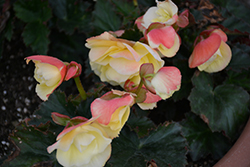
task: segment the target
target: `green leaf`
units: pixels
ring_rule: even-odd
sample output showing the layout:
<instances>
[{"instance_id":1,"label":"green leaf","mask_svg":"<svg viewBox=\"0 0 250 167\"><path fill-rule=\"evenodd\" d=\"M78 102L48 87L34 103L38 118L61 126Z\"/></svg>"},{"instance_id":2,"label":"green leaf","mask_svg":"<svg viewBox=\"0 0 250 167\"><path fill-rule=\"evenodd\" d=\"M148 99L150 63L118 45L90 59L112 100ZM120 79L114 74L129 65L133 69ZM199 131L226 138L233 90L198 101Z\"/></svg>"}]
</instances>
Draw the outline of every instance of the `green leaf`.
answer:
<instances>
[{"instance_id":1,"label":"green leaf","mask_svg":"<svg viewBox=\"0 0 250 167\"><path fill-rule=\"evenodd\" d=\"M48 36L50 32L48 28L43 23L39 22L31 22L26 25L24 30L22 34L23 39L26 46L31 46L32 50L37 53L40 54L46 54L48 50L48 45L50 42L48 38Z\"/></svg>"},{"instance_id":2,"label":"green leaf","mask_svg":"<svg viewBox=\"0 0 250 167\"><path fill-rule=\"evenodd\" d=\"M196 161L202 158L206 158L211 153L214 159L218 159L222 158L225 153L227 152L231 145L230 144L228 140L225 136L218 132L212 132L211 130L204 121L197 116L193 114L189 113L190 114L186 114L186 118L188 118L181 122L183 134L186 139L187 139L189 146L189 153L193 161Z\"/></svg>"},{"instance_id":3,"label":"green leaf","mask_svg":"<svg viewBox=\"0 0 250 167\"><path fill-rule=\"evenodd\" d=\"M231 30L235 30L236 29L242 32L246 32L250 33L250 21L249 19L250 11L242 2L233 0L222 1L216 0L212 0L211 2L217 5L222 7L222 9L221 11L224 18L226 18L222 23L222 25Z\"/></svg>"},{"instance_id":4,"label":"green leaf","mask_svg":"<svg viewBox=\"0 0 250 167\"><path fill-rule=\"evenodd\" d=\"M173 123L167 126L162 126L158 127L155 131L151 131L151 133L146 138L139 139L135 133L130 131L127 127L124 127L119 137L113 140L112 145L112 152L111 159L107 162L116 167L128 167L132 166L141 167L145 167L147 162L153 159L159 167L160 166L165 167L169 166L174 167L181 167L186 165L186 140L182 137L181 132L181 128L178 123Z\"/></svg>"},{"instance_id":5,"label":"green leaf","mask_svg":"<svg viewBox=\"0 0 250 167\"><path fill-rule=\"evenodd\" d=\"M231 70L227 72L228 77L226 81L223 83L228 84L232 84L242 87L247 90L250 91L250 74L249 70L243 70L240 72L235 71Z\"/></svg>"},{"instance_id":6,"label":"green leaf","mask_svg":"<svg viewBox=\"0 0 250 167\"><path fill-rule=\"evenodd\" d=\"M17 155L13 157L8 157L11 158L15 158L10 160L9 162L5 161L2 167L20 167L33 166L35 163L38 167L38 164L42 164L46 166L60 166L57 162L56 157L54 152L51 154L48 153L46 148L54 143L56 139L55 133L53 132L57 132L57 128L48 123L46 124L41 125L37 127L33 126L28 126L23 123L23 124L17 126L11 138L15 143L16 149L14 155Z\"/></svg>"},{"instance_id":7,"label":"green leaf","mask_svg":"<svg viewBox=\"0 0 250 167\"><path fill-rule=\"evenodd\" d=\"M82 33L76 33L76 32L72 35L68 35L63 32L59 32L54 30L55 31L51 31L51 33L49 36L50 40L53 45L49 45L49 50L48 55L52 55L62 60L70 62L71 61L75 61L79 63L83 63L84 61L88 56L89 49L88 49L85 47L83 47L83 42L86 38L86 36Z\"/></svg>"},{"instance_id":8,"label":"green leaf","mask_svg":"<svg viewBox=\"0 0 250 167\"><path fill-rule=\"evenodd\" d=\"M133 1L127 0L122 0L116 1L118 0L113 0L111 1L115 4L116 8L115 6L117 12L121 14L123 19L123 23L122 23L125 28L126 26L126 29L131 28L133 27L135 19L139 17L140 16L139 13L140 15L139 8L135 5L134 5Z\"/></svg>"},{"instance_id":9,"label":"green leaf","mask_svg":"<svg viewBox=\"0 0 250 167\"><path fill-rule=\"evenodd\" d=\"M137 112L132 110L133 112L132 111L127 122L127 125L138 134L139 137L143 137L149 134L149 131L155 128L155 124L150 119L145 116L142 116L137 113Z\"/></svg>"},{"instance_id":10,"label":"green leaf","mask_svg":"<svg viewBox=\"0 0 250 167\"><path fill-rule=\"evenodd\" d=\"M232 59L226 69L230 69L234 70L239 71L242 69L248 69L250 66L250 46L243 44L236 44L232 46Z\"/></svg>"},{"instance_id":11,"label":"green leaf","mask_svg":"<svg viewBox=\"0 0 250 167\"><path fill-rule=\"evenodd\" d=\"M238 130L241 125L243 125L247 118L248 114L248 110L247 105L248 107L249 96L247 92L243 89L234 85L225 85L227 84L220 85L213 89L213 84L212 80L211 75L204 72L200 73L195 73L192 79L192 82L195 87L192 90L190 96L187 98L189 99L192 111L193 112L201 116L202 119L208 124L212 131L225 131L226 135L233 139Z\"/></svg>"},{"instance_id":12,"label":"green leaf","mask_svg":"<svg viewBox=\"0 0 250 167\"><path fill-rule=\"evenodd\" d=\"M69 0L50 0L50 3L56 16L58 17L57 24L57 25L60 30L64 31L68 34L73 34L74 30L77 28L85 32L88 31L90 31L91 26L90 25L91 21L91 17L90 13L87 12L87 9L90 5L90 3L81 1Z\"/></svg>"},{"instance_id":13,"label":"green leaf","mask_svg":"<svg viewBox=\"0 0 250 167\"><path fill-rule=\"evenodd\" d=\"M36 115L36 118L33 119L28 123L34 125L38 125L41 123L45 123L48 121L54 122L52 121L51 114L52 112L56 112L61 114L66 115L72 118L73 117L75 117L76 106L75 106L70 102L67 101L66 98L65 94L63 92L55 91L49 96L49 99L41 104L39 108L39 109L34 112L34 115Z\"/></svg>"},{"instance_id":14,"label":"green leaf","mask_svg":"<svg viewBox=\"0 0 250 167\"><path fill-rule=\"evenodd\" d=\"M14 3L14 9L18 18L25 22L39 22L41 23L47 21L52 15L51 10L49 7L48 1L36 0L19 0Z\"/></svg>"},{"instance_id":15,"label":"green leaf","mask_svg":"<svg viewBox=\"0 0 250 167\"><path fill-rule=\"evenodd\" d=\"M13 31L14 27L12 23L13 21L13 17L9 18L9 20L7 22L6 26L4 30L4 34L5 38L9 41L11 41L12 35L13 35Z\"/></svg>"},{"instance_id":16,"label":"green leaf","mask_svg":"<svg viewBox=\"0 0 250 167\"><path fill-rule=\"evenodd\" d=\"M93 11L94 17L94 27L99 31L97 32L101 33L104 31L114 31L119 30L119 29L121 25L121 20L114 11L114 7L111 4L109 0L98 0L96 3L94 13Z\"/></svg>"}]
</instances>

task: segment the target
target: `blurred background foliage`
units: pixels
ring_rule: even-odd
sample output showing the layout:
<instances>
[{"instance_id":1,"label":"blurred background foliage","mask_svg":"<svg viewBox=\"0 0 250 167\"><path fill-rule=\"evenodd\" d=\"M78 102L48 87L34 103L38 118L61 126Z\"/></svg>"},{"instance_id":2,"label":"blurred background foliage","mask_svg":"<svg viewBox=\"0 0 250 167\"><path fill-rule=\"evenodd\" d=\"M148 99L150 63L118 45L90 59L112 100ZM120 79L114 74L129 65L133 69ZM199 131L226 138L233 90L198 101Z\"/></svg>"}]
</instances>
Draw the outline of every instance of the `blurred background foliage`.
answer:
<instances>
[{"instance_id":1,"label":"blurred background foliage","mask_svg":"<svg viewBox=\"0 0 250 167\"><path fill-rule=\"evenodd\" d=\"M186 166L189 161L198 161L210 156L215 160L220 159L229 149L238 138L249 116L250 66L250 42L249 38L250 28L250 12L248 2L232 0L223 1L219 0L174 0L173 2L179 7L179 11L186 9L190 10L189 26L178 31L182 41L182 45L176 56L172 58L164 58L166 65L173 65L179 68L182 74L182 82L181 89L170 98L164 101L159 102L157 108L151 111L142 111L136 106L132 107L130 117L119 138L114 139L112 155L106 166L124 167L131 166L143 167L154 160L158 166L168 166L177 167ZM84 72L81 77L87 92L104 91L110 90L110 85L105 83L94 90L95 83L100 82L98 77L94 76L88 64L88 50L85 46L86 39L93 36L99 35L105 31L126 30L121 38L137 41L143 36L134 25L134 21L143 14L150 7L155 5L155 0L20 0L1 0L0 4L2 8L0 19L0 60L5 51L7 44L12 44L24 46L23 51L26 56L38 54L53 56L65 61L76 61L82 64ZM60 166L56 161L55 154L50 155L46 151L46 147L55 142L56 135L62 130L55 124L46 122L50 119L50 113L55 111L73 117L79 115L90 117L89 105L99 94L86 101L78 103L73 101L60 91L56 91L51 96L49 100L41 104L35 114L41 116L41 119L33 119L28 124L24 123L18 127L11 138L15 141L19 156L9 157L10 161L6 161L3 166L31 166L36 163L40 164L44 163L48 166ZM219 26L228 36L228 42L233 54L231 62L225 70L211 75L188 67L188 59L192 52L194 40L209 25ZM71 92L68 85L59 88ZM39 137L45 140L39 141Z\"/></svg>"}]
</instances>

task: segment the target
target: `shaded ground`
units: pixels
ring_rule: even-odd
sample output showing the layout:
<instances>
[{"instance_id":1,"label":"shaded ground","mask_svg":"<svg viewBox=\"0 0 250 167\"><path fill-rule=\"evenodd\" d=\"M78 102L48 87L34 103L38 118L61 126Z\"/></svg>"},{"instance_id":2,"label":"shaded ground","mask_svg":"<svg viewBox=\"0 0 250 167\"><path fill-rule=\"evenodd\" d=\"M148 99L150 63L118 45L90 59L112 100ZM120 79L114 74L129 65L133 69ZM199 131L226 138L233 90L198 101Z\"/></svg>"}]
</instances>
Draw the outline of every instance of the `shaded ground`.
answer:
<instances>
[{"instance_id":1,"label":"shaded ground","mask_svg":"<svg viewBox=\"0 0 250 167\"><path fill-rule=\"evenodd\" d=\"M41 101L36 95L34 90L36 82L33 78L34 66L31 64L27 66L23 58L27 56L24 54L22 49L22 42L16 39L15 42L9 43L5 45L3 54L0 60L0 107L0 114L1 112L0 121L0 165L1 163L1 159L5 158L8 153L12 150L12 145L8 139L8 134L14 129L14 125L21 121L26 117L30 117L33 112L41 102Z\"/></svg>"}]
</instances>

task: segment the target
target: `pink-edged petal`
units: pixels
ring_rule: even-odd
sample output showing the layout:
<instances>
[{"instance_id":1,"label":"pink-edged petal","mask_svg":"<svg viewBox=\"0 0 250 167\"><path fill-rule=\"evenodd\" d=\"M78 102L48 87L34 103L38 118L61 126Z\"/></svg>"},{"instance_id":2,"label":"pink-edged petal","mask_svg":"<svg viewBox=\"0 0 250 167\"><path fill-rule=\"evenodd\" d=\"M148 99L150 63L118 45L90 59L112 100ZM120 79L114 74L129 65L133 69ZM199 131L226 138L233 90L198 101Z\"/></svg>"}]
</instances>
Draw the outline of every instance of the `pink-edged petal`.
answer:
<instances>
[{"instance_id":1,"label":"pink-edged petal","mask_svg":"<svg viewBox=\"0 0 250 167\"><path fill-rule=\"evenodd\" d=\"M61 139L64 135L70 132L74 129L76 129L76 128L85 124L86 124L86 125L91 123L95 121L97 118L98 117L92 117L92 118L88 120L87 118L86 121L74 126L69 127L65 127L65 129L58 135L56 140L57 140Z\"/></svg>"},{"instance_id":2,"label":"pink-edged petal","mask_svg":"<svg viewBox=\"0 0 250 167\"><path fill-rule=\"evenodd\" d=\"M142 16L138 18L137 18L135 22L135 23L140 31L143 32L145 32L146 28L142 25L143 21L143 16Z\"/></svg>"},{"instance_id":3,"label":"pink-edged petal","mask_svg":"<svg viewBox=\"0 0 250 167\"><path fill-rule=\"evenodd\" d=\"M187 26L189 23L189 18L188 20L189 14L189 10L187 9L183 11L179 16L177 20L177 24L178 26L183 28Z\"/></svg>"},{"instance_id":4,"label":"pink-edged petal","mask_svg":"<svg viewBox=\"0 0 250 167\"><path fill-rule=\"evenodd\" d=\"M163 99L159 96L148 91L147 90L146 96L146 100L142 102L145 103L154 103L159 101Z\"/></svg>"},{"instance_id":5,"label":"pink-edged petal","mask_svg":"<svg viewBox=\"0 0 250 167\"><path fill-rule=\"evenodd\" d=\"M227 40L227 35L224 33L226 32L224 32L220 29L216 29L212 31L211 34L216 33L217 34L221 37L222 41L226 42Z\"/></svg>"},{"instance_id":6,"label":"pink-edged petal","mask_svg":"<svg viewBox=\"0 0 250 167\"><path fill-rule=\"evenodd\" d=\"M162 67L156 74L152 80L151 83L154 87L157 95L158 95L164 100L170 97L175 91L179 90L181 83L181 74L178 68L174 67Z\"/></svg>"},{"instance_id":7,"label":"pink-edged petal","mask_svg":"<svg viewBox=\"0 0 250 167\"><path fill-rule=\"evenodd\" d=\"M129 94L125 95L121 97L117 97L110 100L104 99L107 97L105 96L110 96L110 94L114 94L112 92L108 92L100 98L95 99L91 104L91 112L93 117L98 117L97 120L100 123L106 125L108 125L110 121L112 115L118 108L123 106L132 105L134 102L134 97Z\"/></svg>"},{"instance_id":8,"label":"pink-edged petal","mask_svg":"<svg viewBox=\"0 0 250 167\"><path fill-rule=\"evenodd\" d=\"M35 63L37 62L49 64L56 67L60 72L61 76L61 78L57 85L54 86L49 88L46 88L46 91L41 94L44 94L46 93L46 95L41 95L44 97L41 99L46 100L52 92L62 83L65 77L67 69L67 66L60 60L56 58L50 56L38 55L33 55L35 56L30 56L25 58L27 63L31 60ZM44 87L43 85L37 85L36 92L41 92Z\"/></svg>"},{"instance_id":9,"label":"pink-edged petal","mask_svg":"<svg viewBox=\"0 0 250 167\"><path fill-rule=\"evenodd\" d=\"M145 76L146 75L150 74L154 74L154 67L152 63L145 63L141 65L140 68L140 73L139 71L141 78Z\"/></svg>"},{"instance_id":10,"label":"pink-edged petal","mask_svg":"<svg viewBox=\"0 0 250 167\"><path fill-rule=\"evenodd\" d=\"M109 33L116 37L118 37L122 36L122 34L126 31L124 30L118 30L116 31L109 31Z\"/></svg>"},{"instance_id":11,"label":"pink-edged petal","mask_svg":"<svg viewBox=\"0 0 250 167\"><path fill-rule=\"evenodd\" d=\"M174 44L176 33L173 27L171 26L166 26L166 27L158 29L154 29L150 31L147 35L147 37L149 44L152 48L156 48L161 44L167 48L171 48Z\"/></svg>"},{"instance_id":12,"label":"pink-edged petal","mask_svg":"<svg viewBox=\"0 0 250 167\"><path fill-rule=\"evenodd\" d=\"M178 34L176 32L174 44L173 47L172 47L169 49L162 45L159 46L158 49L163 56L166 57L170 58L174 56L175 56L179 49L181 44L181 40Z\"/></svg>"},{"instance_id":13,"label":"pink-edged petal","mask_svg":"<svg viewBox=\"0 0 250 167\"><path fill-rule=\"evenodd\" d=\"M62 61L54 57L42 55L32 55L34 56L30 56L25 58L27 63L31 60L40 61L38 62L50 64L57 67L60 70L66 66Z\"/></svg>"},{"instance_id":14,"label":"pink-edged petal","mask_svg":"<svg viewBox=\"0 0 250 167\"><path fill-rule=\"evenodd\" d=\"M222 55L216 55L216 58L203 70L209 73L217 72L223 70L229 63L231 59L232 55L231 49L230 48L226 43L222 41L219 50L221 54Z\"/></svg>"},{"instance_id":15,"label":"pink-edged petal","mask_svg":"<svg viewBox=\"0 0 250 167\"><path fill-rule=\"evenodd\" d=\"M213 33L206 39L198 43L195 47L189 59L189 66L190 68L194 68L204 63L213 56L215 52L219 49L221 42L221 38L218 34L214 33Z\"/></svg>"},{"instance_id":16,"label":"pink-edged petal","mask_svg":"<svg viewBox=\"0 0 250 167\"><path fill-rule=\"evenodd\" d=\"M48 153L52 153L54 150L58 148L58 141L56 142L52 145L48 147L47 146L47 151Z\"/></svg>"},{"instance_id":17,"label":"pink-edged petal","mask_svg":"<svg viewBox=\"0 0 250 167\"><path fill-rule=\"evenodd\" d=\"M70 119L70 117L66 115L61 114L56 112L52 112L51 115L52 119L56 124L66 126L67 125L67 121L71 120Z\"/></svg>"},{"instance_id":18,"label":"pink-edged petal","mask_svg":"<svg viewBox=\"0 0 250 167\"><path fill-rule=\"evenodd\" d=\"M82 69L81 65L73 61L72 60L68 66L67 64L67 72L65 78L66 82L67 81L71 78L72 78L76 77L80 75L82 71Z\"/></svg>"}]
</instances>

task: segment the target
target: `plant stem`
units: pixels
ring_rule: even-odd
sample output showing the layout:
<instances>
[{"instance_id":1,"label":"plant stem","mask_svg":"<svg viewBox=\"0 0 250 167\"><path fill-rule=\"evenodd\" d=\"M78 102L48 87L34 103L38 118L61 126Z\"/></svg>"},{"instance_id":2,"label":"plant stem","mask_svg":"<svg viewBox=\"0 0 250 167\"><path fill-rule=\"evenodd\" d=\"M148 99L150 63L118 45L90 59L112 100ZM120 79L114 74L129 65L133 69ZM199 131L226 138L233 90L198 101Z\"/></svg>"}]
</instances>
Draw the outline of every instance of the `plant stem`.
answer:
<instances>
[{"instance_id":1,"label":"plant stem","mask_svg":"<svg viewBox=\"0 0 250 167\"><path fill-rule=\"evenodd\" d=\"M77 77L75 77L74 80L76 84L78 90L82 99L82 100L86 100L87 96L85 91L80 80L79 76Z\"/></svg>"}]
</instances>

